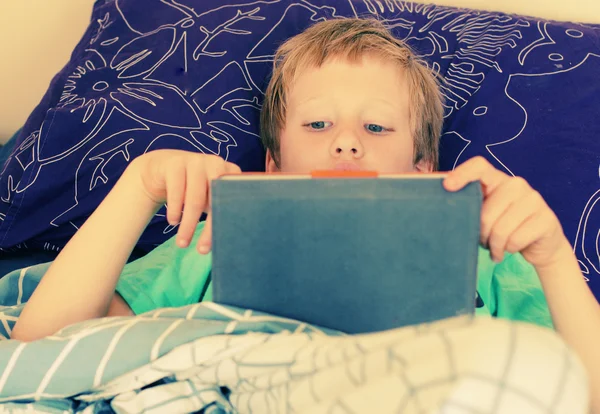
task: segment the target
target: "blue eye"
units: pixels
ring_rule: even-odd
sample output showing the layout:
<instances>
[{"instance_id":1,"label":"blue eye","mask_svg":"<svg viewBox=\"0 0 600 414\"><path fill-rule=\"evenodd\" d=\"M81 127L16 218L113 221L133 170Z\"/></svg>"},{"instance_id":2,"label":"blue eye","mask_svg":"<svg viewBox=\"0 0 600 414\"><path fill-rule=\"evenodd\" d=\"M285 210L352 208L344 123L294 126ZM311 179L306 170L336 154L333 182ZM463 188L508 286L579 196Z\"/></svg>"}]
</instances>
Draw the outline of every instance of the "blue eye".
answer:
<instances>
[{"instance_id":1,"label":"blue eye","mask_svg":"<svg viewBox=\"0 0 600 414\"><path fill-rule=\"evenodd\" d=\"M369 132L376 133L381 133L386 131L386 128L376 124L367 124L366 127Z\"/></svg>"},{"instance_id":2,"label":"blue eye","mask_svg":"<svg viewBox=\"0 0 600 414\"><path fill-rule=\"evenodd\" d=\"M331 122L323 121L316 121L305 125L311 129L316 130L321 130L331 126Z\"/></svg>"}]
</instances>

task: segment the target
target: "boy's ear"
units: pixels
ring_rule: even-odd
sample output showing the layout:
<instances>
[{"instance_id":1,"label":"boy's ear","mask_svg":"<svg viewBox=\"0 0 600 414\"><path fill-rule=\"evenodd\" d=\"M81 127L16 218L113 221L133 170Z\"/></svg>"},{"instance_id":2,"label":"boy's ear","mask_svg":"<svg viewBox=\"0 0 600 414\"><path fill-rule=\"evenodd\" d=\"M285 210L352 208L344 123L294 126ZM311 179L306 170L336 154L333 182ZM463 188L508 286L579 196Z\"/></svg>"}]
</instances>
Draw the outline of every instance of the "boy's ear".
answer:
<instances>
[{"instance_id":1,"label":"boy's ear","mask_svg":"<svg viewBox=\"0 0 600 414\"><path fill-rule=\"evenodd\" d=\"M270 150L267 150L266 155L265 166L265 170L268 174L269 173L279 172L280 170L275 161L272 155Z\"/></svg>"},{"instance_id":2,"label":"boy's ear","mask_svg":"<svg viewBox=\"0 0 600 414\"><path fill-rule=\"evenodd\" d=\"M421 173L429 173L433 171L433 166L432 162L422 159L414 165L414 170Z\"/></svg>"}]
</instances>

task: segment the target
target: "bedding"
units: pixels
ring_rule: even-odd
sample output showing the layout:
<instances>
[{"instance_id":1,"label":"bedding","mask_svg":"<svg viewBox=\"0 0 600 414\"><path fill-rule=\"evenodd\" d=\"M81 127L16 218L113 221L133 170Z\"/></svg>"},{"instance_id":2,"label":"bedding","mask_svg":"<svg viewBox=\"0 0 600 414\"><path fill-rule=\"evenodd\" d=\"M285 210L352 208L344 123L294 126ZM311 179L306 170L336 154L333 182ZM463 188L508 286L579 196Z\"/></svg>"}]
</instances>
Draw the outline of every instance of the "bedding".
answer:
<instances>
[{"instance_id":1,"label":"bedding","mask_svg":"<svg viewBox=\"0 0 600 414\"><path fill-rule=\"evenodd\" d=\"M163 308L134 317L104 318L73 325L50 337L35 342L0 341L0 410L4 412L73 413L234 413L342 413L437 413L436 406L441 405L441 412L584 414L588 403L586 376L579 361L550 329L484 317L475 318L459 317L430 324L365 335L348 336L295 321L207 302L178 308ZM0 281L0 322L0 334L7 337L23 305L29 298L47 264L13 273ZM498 364L490 364L490 355L494 355ZM492 401L498 401L497 409L489 408Z\"/></svg>"},{"instance_id":2,"label":"bedding","mask_svg":"<svg viewBox=\"0 0 600 414\"><path fill-rule=\"evenodd\" d=\"M249 171L262 169L264 156L258 137L258 114L275 48L284 39L295 34L314 21L349 16L376 17L383 20L446 80L442 90L447 100L444 131L441 144L441 166L444 171L473 156L480 154L507 173L523 176L541 192L560 219L593 291L600 297L599 199L600 125L597 121L600 109L600 25L556 22L513 15L396 1L346 0L306 1L284 0L262 1L172 0L97 0L89 26L64 69L56 75L45 96L26 123L0 175L0 253L10 249L55 251L61 248L105 196L130 161L142 153L159 148L179 148L219 155ZM138 249L146 252L168 239L176 229L167 224L161 209L140 239Z\"/></svg>"},{"instance_id":3,"label":"bedding","mask_svg":"<svg viewBox=\"0 0 600 414\"><path fill-rule=\"evenodd\" d=\"M15 270L52 262L57 256L59 252L53 251L38 251L16 250L14 251L5 251L0 260L0 279ZM128 259L128 263L144 256L145 252L135 249Z\"/></svg>"},{"instance_id":4,"label":"bedding","mask_svg":"<svg viewBox=\"0 0 600 414\"><path fill-rule=\"evenodd\" d=\"M43 263L50 262L56 258L57 254L50 252L36 252L19 251L7 254L0 260L0 278L1 278L13 271L19 269L37 265Z\"/></svg>"}]
</instances>

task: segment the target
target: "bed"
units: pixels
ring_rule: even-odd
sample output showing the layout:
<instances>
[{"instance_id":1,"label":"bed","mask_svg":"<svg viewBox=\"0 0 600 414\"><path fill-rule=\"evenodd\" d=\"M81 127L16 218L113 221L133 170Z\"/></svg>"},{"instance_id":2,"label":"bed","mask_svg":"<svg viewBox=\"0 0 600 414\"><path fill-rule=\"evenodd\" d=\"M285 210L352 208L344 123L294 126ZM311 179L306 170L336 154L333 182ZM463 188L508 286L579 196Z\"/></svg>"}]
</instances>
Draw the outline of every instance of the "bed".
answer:
<instances>
[{"instance_id":1,"label":"bed","mask_svg":"<svg viewBox=\"0 0 600 414\"><path fill-rule=\"evenodd\" d=\"M21 129L0 152L0 276L29 265L33 268L14 273L15 289L0 293L12 303L2 319L6 337L24 301L47 265L99 203L132 159L155 148L175 148L219 155L248 171L261 171L265 161L258 137L258 113L275 47L284 39L297 33L313 21L348 16L376 16L392 26L395 34L408 42L431 69L445 77L445 122L441 150L441 170L449 170L472 156L481 155L504 172L525 177L557 213L592 290L600 299L600 176L600 125L597 121L600 110L600 25L543 20L524 16L397 1L329 0L322 2L282 0L266 1L156 1L140 0L96 0L89 25L64 68L56 74L44 96ZM210 334L230 333L242 322L242 331L285 332L298 329L310 335L325 335L322 331L280 319L204 304L192 309L159 311L135 321L102 321L88 324L72 346L80 352L71 363L82 363L91 348L78 348L78 340L99 341L88 332L105 332L104 345L129 353L137 339L129 330L159 319L165 337L146 341L151 359L126 365L130 373L139 367L141 383L135 375L126 379L131 394L119 389L119 404L110 406L111 387L120 387L119 375L113 373L109 382L102 381L110 356L99 357L98 365L92 365L81 380L64 383L52 381L54 370L66 369L61 361L70 356L59 336L44 343L49 353L39 382L10 373L9 366L24 369L22 351L37 359L42 351L5 340L0 356L4 374L0 378L0 395L16 410L32 407L49 412L76 411L99 412L103 409L142 410L134 402L142 389L165 377L143 371L146 364L180 345L189 345L203 338L210 348ZM176 229L167 224L161 209L140 239L133 258L142 256L173 235ZM190 391L199 402L195 409L209 409L224 393L209 387ZM170 335L179 324L189 325L200 331L186 338ZM182 387L172 380L160 382L167 388ZM161 404L142 407L160 412ZM36 389L18 388L29 381ZM128 345L120 345L123 334L129 338ZM35 396L49 398L33 402Z\"/></svg>"}]
</instances>

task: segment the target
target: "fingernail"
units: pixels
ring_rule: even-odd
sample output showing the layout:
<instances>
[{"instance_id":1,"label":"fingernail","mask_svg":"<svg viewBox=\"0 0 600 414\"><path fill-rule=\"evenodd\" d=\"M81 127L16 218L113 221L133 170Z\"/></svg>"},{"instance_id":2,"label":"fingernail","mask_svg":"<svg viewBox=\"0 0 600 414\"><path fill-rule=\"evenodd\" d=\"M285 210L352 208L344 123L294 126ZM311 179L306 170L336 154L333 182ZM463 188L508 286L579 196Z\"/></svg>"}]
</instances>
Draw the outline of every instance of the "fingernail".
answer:
<instances>
[{"instance_id":1,"label":"fingernail","mask_svg":"<svg viewBox=\"0 0 600 414\"><path fill-rule=\"evenodd\" d=\"M204 245L200 245L199 247L198 245L198 252L201 254L208 254L209 250L208 246Z\"/></svg>"},{"instance_id":2,"label":"fingernail","mask_svg":"<svg viewBox=\"0 0 600 414\"><path fill-rule=\"evenodd\" d=\"M187 247L188 243L189 242L185 239L181 238L177 240L177 245L182 248Z\"/></svg>"}]
</instances>

